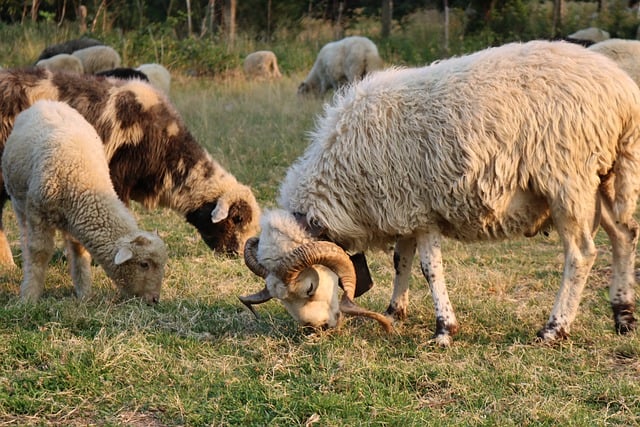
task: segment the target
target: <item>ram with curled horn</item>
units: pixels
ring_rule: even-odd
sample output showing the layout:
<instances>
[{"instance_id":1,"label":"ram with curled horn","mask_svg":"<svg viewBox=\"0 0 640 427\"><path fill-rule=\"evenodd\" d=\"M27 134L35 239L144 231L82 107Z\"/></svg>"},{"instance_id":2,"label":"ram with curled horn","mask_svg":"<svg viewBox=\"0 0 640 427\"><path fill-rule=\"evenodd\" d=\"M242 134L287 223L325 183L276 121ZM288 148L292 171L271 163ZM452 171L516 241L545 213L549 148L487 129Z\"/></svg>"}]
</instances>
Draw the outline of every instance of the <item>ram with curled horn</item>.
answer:
<instances>
[{"instance_id":1,"label":"ram with curled horn","mask_svg":"<svg viewBox=\"0 0 640 427\"><path fill-rule=\"evenodd\" d=\"M261 227L258 260L268 269L266 293L281 298L271 254L276 247L288 247L284 254L307 242L321 239L332 242L351 254L394 247L394 286L385 316L399 321L407 317L412 263L418 253L420 269L432 295L435 324L433 341L440 346L450 345L459 325L446 285L442 249L444 239L472 242L529 237L553 225L564 245L564 267L555 302L536 338L547 342L568 337L597 252L593 237L593 223L601 225L612 243L612 271L609 295L616 333L625 334L637 328L634 265L640 227L634 219L640 188L640 88L615 62L605 56L571 43L533 41L526 43L511 43L417 68L391 68L373 73L336 94L317 120L307 149L288 171L280 187L278 214L302 225L303 234L287 242L285 233L272 234L279 223L273 214ZM287 292L317 294L318 288L299 288L306 270L302 271ZM313 311L318 319L329 320L338 309L338 304ZM351 281L340 275L346 294L343 307L351 302ZM304 312L314 299L307 297L296 310ZM312 233L317 227L323 231L319 238Z\"/></svg>"},{"instance_id":2,"label":"ram with curled horn","mask_svg":"<svg viewBox=\"0 0 640 427\"><path fill-rule=\"evenodd\" d=\"M258 317L253 305L264 303L273 298L280 299L288 312L301 324L317 328L334 327L339 323L341 314L368 317L378 321L385 331L390 332L392 328L391 320L381 314L367 310L357 305L353 300L362 290L357 289L355 269L350 257L344 250L334 243L325 241L312 241L304 243L292 249L278 247L264 237L262 248L258 238L252 238L247 241L244 253L246 266L256 275L266 280L265 288L255 294L239 297L242 302ZM285 230L290 233L297 227L293 224ZM342 298L337 295L340 287L344 292ZM260 261L259 251L264 255L265 261ZM273 253L276 246L278 250Z\"/></svg>"}]
</instances>

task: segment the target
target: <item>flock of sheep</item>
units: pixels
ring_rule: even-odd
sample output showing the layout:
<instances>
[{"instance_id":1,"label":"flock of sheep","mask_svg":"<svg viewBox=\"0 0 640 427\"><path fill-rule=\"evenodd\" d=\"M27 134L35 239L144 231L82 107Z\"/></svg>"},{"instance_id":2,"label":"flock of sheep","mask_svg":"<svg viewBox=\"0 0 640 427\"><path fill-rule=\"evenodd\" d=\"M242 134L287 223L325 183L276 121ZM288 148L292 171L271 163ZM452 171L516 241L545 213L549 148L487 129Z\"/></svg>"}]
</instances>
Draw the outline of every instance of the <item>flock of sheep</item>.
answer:
<instances>
[{"instance_id":1,"label":"flock of sheep","mask_svg":"<svg viewBox=\"0 0 640 427\"><path fill-rule=\"evenodd\" d=\"M140 230L126 207L130 200L173 209L199 230L204 241L215 251L242 254L248 268L266 281L263 290L239 298L254 313L253 306L277 298L299 323L315 327L338 327L343 314L373 318L387 331L407 315L412 260L417 252L435 304L435 342L446 347L459 327L447 290L442 263L441 240L480 241L535 235L554 226L563 241L565 262L560 288L548 320L537 335L544 342L567 337L596 254L594 233L602 225L613 247L610 299L616 331L623 334L636 329L634 259L640 229L633 217L640 190L640 95L637 60L640 41L608 40L586 47L564 41L536 41L506 44L416 68L383 67L375 45L365 37L351 37L323 46L310 73L297 90L300 95L338 89L318 119L305 153L291 166L279 189L278 208L262 212L251 190L222 168L194 139L165 93L136 76L108 77L38 68L0 70L0 144L3 151L0 211L10 197L20 225L24 272L20 296L33 302L42 294L46 266L52 256L54 230L62 230L67 244L73 282L78 297L90 296L89 262L93 256L124 294L140 296L150 303L158 302L168 252L158 235ZM394 246L395 279L390 304L384 315L359 306L354 300L372 286L364 252ZM270 78L280 77L274 53L262 50L246 57L245 72ZM14 263L5 234L0 228L0 263Z\"/></svg>"}]
</instances>

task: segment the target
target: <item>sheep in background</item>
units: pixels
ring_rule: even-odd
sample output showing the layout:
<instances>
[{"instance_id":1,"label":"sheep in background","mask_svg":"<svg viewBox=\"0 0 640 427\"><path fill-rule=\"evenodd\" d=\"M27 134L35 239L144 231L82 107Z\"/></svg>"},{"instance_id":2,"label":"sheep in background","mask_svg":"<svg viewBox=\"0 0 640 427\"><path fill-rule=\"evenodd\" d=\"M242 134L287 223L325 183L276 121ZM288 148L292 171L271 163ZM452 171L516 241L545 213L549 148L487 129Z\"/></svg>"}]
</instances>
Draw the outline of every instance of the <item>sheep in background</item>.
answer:
<instances>
[{"instance_id":1,"label":"sheep in background","mask_svg":"<svg viewBox=\"0 0 640 427\"><path fill-rule=\"evenodd\" d=\"M66 71L75 72L79 74L84 73L84 69L83 65L81 61L78 57L68 54L63 53L44 59L40 60L35 64L37 68L38 67L45 68L54 71Z\"/></svg>"},{"instance_id":2,"label":"sheep in background","mask_svg":"<svg viewBox=\"0 0 640 427\"><path fill-rule=\"evenodd\" d=\"M606 56L613 60L640 86L640 40L610 39L591 45L588 49L597 52Z\"/></svg>"},{"instance_id":3,"label":"sheep in background","mask_svg":"<svg viewBox=\"0 0 640 427\"><path fill-rule=\"evenodd\" d=\"M57 228L66 234L72 280L78 297L85 298L91 295L91 260L92 256L125 295L142 297L148 303L158 303L167 257L166 247L157 234L141 231L131 213L118 197L111 182L102 142L93 127L75 110L65 103L53 101L38 101L16 116L13 130L6 142L2 158L2 169L7 191L11 198L21 232L21 242L24 261L24 277L20 292L24 300L37 301L43 293L46 269L54 251L54 236Z\"/></svg>"},{"instance_id":4,"label":"sheep in background","mask_svg":"<svg viewBox=\"0 0 640 427\"><path fill-rule=\"evenodd\" d=\"M283 77L278 67L277 58L274 52L265 50L253 52L247 55L243 63L243 71L248 78L257 79L277 79Z\"/></svg>"},{"instance_id":5,"label":"sheep in background","mask_svg":"<svg viewBox=\"0 0 640 427\"><path fill-rule=\"evenodd\" d=\"M166 207L175 211L197 229L205 243L215 252L233 255L242 252L247 239L258 233L260 210L253 192L222 167L193 137L180 115L164 94L147 83L136 79L128 80L55 72L37 68L4 70L0 72L0 150L11 131L15 115L40 99L58 100L67 103L81 113L102 138L113 184L117 194L127 204L133 199L147 208ZM13 265L13 257L2 225L1 214L8 198L0 181L0 264Z\"/></svg>"},{"instance_id":6,"label":"sheep in background","mask_svg":"<svg viewBox=\"0 0 640 427\"><path fill-rule=\"evenodd\" d=\"M596 43L610 38L610 34L608 32L596 27L589 27L584 29L579 30L567 36L568 39L576 40L585 41Z\"/></svg>"},{"instance_id":7,"label":"sheep in background","mask_svg":"<svg viewBox=\"0 0 640 427\"><path fill-rule=\"evenodd\" d=\"M145 64L142 64L135 69L139 71L146 75L151 85L162 91L167 95L171 94L170 93L171 79L171 74L165 67L160 64L154 63L149 63Z\"/></svg>"},{"instance_id":8,"label":"sheep in background","mask_svg":"<svg viewBox=\"0 0 640 427\"><path fill-rule=\"evenodd\" d=\"M69 40L62 43L47 46L41 53L38 58L37 61L51 57L60 54L70 54L77 50L88 47L101 45L105 44L98 40L86 37L81 37L81 38Z\"/></svg>"},{"instance_id":9,"label":"sheep in background","mask_svg":"<svg viewBox=\"0 0 640 427\"><path fill-rule=\"evenodd\" d=\"M121 64L121 59L119 54L112 47L103 45L101 46L92 46L74 51L72 55L78 58L82 62L85 73L92 74L107 70L118 68Z\"/></svg>"},{"instance_id":10,"label":"sheep in background","mask_svg":"<svg viewBox=\"0 0 640 427\"><path fill-rule=\"evenodd\" d=\"M322 307L317 299L333 297L340 282L345 290L338 308L352 308L358 276L343 250L355 253L377 248L385 250L395 242L394 263L396 273L392 298L385 315L398 320L406 317L409 301L408 287L413 257L418 249L422 272L430 287L435 307L435 342L446 347L459 327L445 284L441 248L444 236L466 242L532 236L554 224L563 242L565 263L561 286L549 318L537 336L544 341L566 338L576 315L584 286L597 253L592 235L600 223L613 243L612 279L609 294L617 332L623 334L635 329L634 260L639 228L634 218L640 186L640 89L611 59L571 43L536 41L522 44L514 43L412 69L393 69L377 72L337 95L317 122L311 144L289 170L281 186L278 204L284 209L264 220L259 241L246 243L245 261L252 271L267 279L263 291L240 298L248 306L274 298L298 300L293 317L312 326L336 326L340 316L335 304L326 303L323 310L311 313L301 310L309 304ZM286 246L286 232L272 237L284 221L300 223L307 234ZM335 272L332 277L319 271L314 265L323 264ZM323 253L328 253L332 262L323 262Z\"/></svg>"},{"instance_id":11,"label":"sheep in background","mask_svg":"<svg viewBox=\"0 0 640 427\"><path fill-rule=\"evenodd\" d=\"M375 44L366 37L354 36L330 43L322 47L311 70L303 82L298 86L298 95L313 94L319 96L331 89L336 89L343 84L353 82L360 79L368 73L382 68L383 64Z\"/></svg>"}]
</instances>

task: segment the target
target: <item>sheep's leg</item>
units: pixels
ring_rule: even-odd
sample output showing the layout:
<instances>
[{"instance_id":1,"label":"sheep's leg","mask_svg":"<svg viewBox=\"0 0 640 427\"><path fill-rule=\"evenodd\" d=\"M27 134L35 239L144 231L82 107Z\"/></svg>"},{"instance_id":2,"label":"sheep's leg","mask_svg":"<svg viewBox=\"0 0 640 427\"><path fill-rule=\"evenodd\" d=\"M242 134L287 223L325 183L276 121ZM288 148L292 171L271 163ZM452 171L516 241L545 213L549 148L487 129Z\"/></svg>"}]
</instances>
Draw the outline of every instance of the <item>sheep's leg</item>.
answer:
<instances>
[{"instance_id":1,"label":"sheep's leg","mask_svg":"<svg viewBox=\"0 0 640 427\"><path fill-rule=\"evenodd\" d=\"M78 241L70 235L66 235L66 241L67 249L70 259L70 272L77 297L81 299L89 298L91 295L92 282L91 275L91 256L84 246Z\"/></svg>"},{"instance_id":2,"label":"sheep's leg","mask_svg":"<svg viewBox=\"0 0 640 427\"><path fill-rule=\"evenodd\" d=\"M635 277L634 272L635 254L638 238L638 225L631 217L627 222L615 220L612 199L605 193L602 198L602 209L601 224L607 233L611 242L613 251L612 268L612 278L609 290L610 301L617 332L623 334L633 330L636 326L636 320L634 316L635 306L635 297L634 293Z\"/></svg>"},{"instance_id":3,"label":"sheep's leg","mask_svg":"<svg viewBox=\"0 0 640 427\"><path fill-rule=\"evenodd\" d=\"M42 294L44 289L45 277L46 270L54 251L54 243L55 229L47 226L37 220L33 220L20 221L22 230L23 264L24 275L20 293L23 300L34 302L38 300Z\"/></svg>"},{"instance_id":4,"label":"sheep's leg","mask_svg":"<svg viewBox=\"0 0 640 427\"><path fill-rule=\"evenodd\" d=\"M459 327L457 321L454 311L449 298L444 277L444 272L442 260L441 245L442 236L438 230L432 229L425 233L418 234L417 243L421 261L421 269L430 287L435 308L436 322L436 329L434 338L436 343L441 346L449 346L451 343L451 336L457 333Z\"/></svg>"},{"instance_id":5,"label":"sheep's leg","mask_svg":"<svg viewBox=\"0 0 640 427\"><path fill-rule=\"evenodd\" d=\"M390 303L385 313L388 316L398 320L406 319L407 314L409 285L409 281L411 273L411 268L416 249L416 239L412 237L408 239L400 239L396 242L393 261L394 261L395 274L393 291Z\"/></svg>"},{"instance_id":6,"label":"sheep's leg","mask_svg":"<svg viewBox=\"0 0 640 427\"><path fill-rule=\"evenodd\" d=\"M597 254L592 235L592 224L595 213L595 197L592 206L583 206L580 210L587 214L578 219L563 212L557 211L553 214L554 222L563 241L564 251L564 268L562 282L547 324L537 333L538 337L545 341L550 341L568 337L571 324L576 316L582 293L592 266Z\"/></svg>"},{"instance_id":7,"label":"sheep's leg","mask_svg":"<svg viewBox=\"0 0 640 427\"><path fill-rule=\"evenodd\" d=\"M0 182L0 187L2 187L2 191L0 193L0 265L8 266L9 267L13 267L16 265L14 261L10 246L4 229L3 218L3 214L4 208L8 199L7 193L4 189L4 185Z\"/></svg>"}]
</instances>

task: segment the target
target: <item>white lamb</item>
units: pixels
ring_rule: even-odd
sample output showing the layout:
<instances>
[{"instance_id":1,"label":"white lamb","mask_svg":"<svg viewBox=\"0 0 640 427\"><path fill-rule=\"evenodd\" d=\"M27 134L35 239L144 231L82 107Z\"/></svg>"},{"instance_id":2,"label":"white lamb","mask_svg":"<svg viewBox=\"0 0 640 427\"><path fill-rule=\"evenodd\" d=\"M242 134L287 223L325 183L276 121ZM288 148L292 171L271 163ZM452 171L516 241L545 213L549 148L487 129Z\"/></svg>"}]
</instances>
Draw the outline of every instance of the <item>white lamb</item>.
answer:
<instances>
[{"instance_id":1,"label":"white lamb","mask_svg":"<svg viewBox=\"0 0 640 427\"><path fill-rule=\"evenodd\" d=\"M141 231L131 213L117 196L110 180L102 142L93 127L75 110L65 103L54 101L38 101L17 116L12 133L7 140L2 159L2 165L6 188L11 198L21 232L21 242L24 260L24 276L20 292L23 299L35 302L43 293L46 269L54 250L54 237L56 229L62 230L66 237L72 279L77 296L83 299L91 295L91 274L90 263L92 255L120 290L126 295L140 296L148 303L158 303L167 257L166 247L157 234Z\"/></svg>"},{"instance_id":2,"label":"white lamb","mask_svg":"<svg viewBox=\"0 0 640 427\"><path fill-rule=\"evenodd\" d=\"M102 71L114 69L120 67L121 63L121 59L120 56L116 50L109 46L103 45L96 46L92 46L77 50L72 53L72 55L78 58L82 62L85 74L95 74Z\"/></svg>"},{"instance_id":3,"label":"white lamb","mask_svg":"<svg viewBox=\"0 0 640 427\"><path fill-rule=\"evenodd\" d=\"M84 73L84 69L83 65L81 61L78 57L68 54L61 53L57 55L44 59L39 60L35 65L38 67L45 68L54 71L68 71L75 72L80 74Z\"/></svg>"},{"instance_id":4,"label":"white lamb","mask_svg":"<svg viewBox=\"0 0 640 427\"><path fill-rule=\"evenodd\" d=\"M325 45L319 52L316 60L311 70L303 82L298 86L298 95L312 94L319 96L331 89L336 89L343 84L353 82L360 79L368 73L382 68L383 62L379 55L376 45L369 38L358 36L351 36Z\"/></svg>"},{"instance_id":5,"label":"white lamb","mask_svg":"<svg viewBox=\"0 0 640 427\"><path fill-rule=\"evenodd\" d=\"M135 69L145 74L150 84L163 92L168 96L170 92L171 82L171 74L165 67L160 64L154 63L147 63L139 66Z\"/></svg>"},{"instance_id":6,"label":"white lamb","mask_svg":"<svg viewBox=\"0 0 640 427\"><path fill-rule=\"evenodd\" d=\"M244 73L248 78L257 79L277 79L282 77L278 65L277 58L274 52L266 50L253 52L247 55L243 63L243 69Z\"/></svg>"},{"instance_id":7,"label":"white lamb","mask_svg":"<svg viewBox=\"0 0 640 427\"><path fill-rule=\"evenodd\" d=\"M640 40L610 39L596 43L587 48L591 50L607 56L613 60L640 86Z\"/></svg>"},{"instance_id":8,"label":"white lamb","mask_svg":"<svg viewBox=\"0 0 640 427\"><path fill-rule=\"evenodd\" d=\"M317 123L310 146L289 170L280 190L279 209L263 219L260 240L246 243L245 261L252 271L267 279L262 292L240 298L248 306L278 297L300 323L332 327L339 324L340 312L353 314L359 273L345 252L356 253L395 244L394 263L396 272L392 297L386 315L399 320L407 315L412 260L418 249L421 269L431 291L435 307L435 342L448 346L459 327L445 284L441 247L445 237L467 242L528 236L555 225L564 245L565 264L561 286L547 322L537 336L547 341L568 337L596 253L593 231L602 224L613 246L612 275L609 296L617 333L627 333L635 328L634 261L639 229L634 217L640 186L640 89L611 59L572 43L536 41L522 44L514 43L412 69L391 69L372 74L334 98ZM281 227L282 223L298 223L307 234L300 237L294 226ZM339 283L345 290L339 305L334 303ZM332 276L325 274L315 266L324 264L336 273ZM294 247L284 244L293 233ZM312 312L304 310L311 304L318 308ZM377 319L388 330L389 323Z\"/></svg>"},{"instance_id":9,"label":"white lamb","mask_svg":"<svg viewBox=\"0 0 640 427\"><path fill-rule=\"evenodd\" d=\"M585 40L590 41L595 43L600 42L606 40L610 38L610 34L608 32L596 27L590 27L583 29L579 30L567 36L572 39L581 40Z\"/></svg>"}]
</instances>

